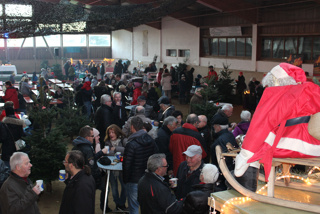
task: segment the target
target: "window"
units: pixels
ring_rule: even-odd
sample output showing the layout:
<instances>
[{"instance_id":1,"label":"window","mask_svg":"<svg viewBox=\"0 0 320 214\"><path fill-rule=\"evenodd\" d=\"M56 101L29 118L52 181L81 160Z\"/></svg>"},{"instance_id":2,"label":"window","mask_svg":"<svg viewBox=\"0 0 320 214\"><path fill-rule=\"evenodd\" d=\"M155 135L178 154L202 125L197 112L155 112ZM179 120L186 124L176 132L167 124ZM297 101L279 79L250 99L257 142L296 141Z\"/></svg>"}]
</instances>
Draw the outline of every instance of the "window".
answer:
<instances>
[{"instance_id":1,"label":"window","mask_svg":"<svg viewBox=\"0 0 320 214\"><path fill-rule=\"evenodd\" d=\"M25 38L20 38L18 39L8 39L7 42L7 46L10 47L18 47L20 48L24 39ZM33 38L31 37L27 38L26 38L24 43L23 46L24 47L33 47Z\"/></svg>"},{"instance_id":2,"label":"window","mask_svg":"<svg viewBox=\"0 0 320 214\"><path fill-rule=\"evenodd\" d=\"M186 50L179 50L179 57L190 57L190 50L188 49Z\"/></svg>"},{"instance_id":3,"label":"window","mask_svg":"<svg viewBox=\"0 0 320 214\"><path fill-rule=\"evenodd\" d=\"M63 46L66 47L85 47L86 45L86 36L85 34L77 35L70 35L67 34L63 35Z\"/></svg>"},{"instance_id":4,"label":"window","mask_svg":"<svg viewBox=\"0 0 320 214\"><path fill-rule=\"evenodd\" d=\"M110 35L89 35L89 46L110 46Z\"/></svg>"},{"instance_id":5,"label":"window","mask_svg":"<svg viewBox=\"0 0 320 214\"><path fill-rule=\"evenodd\" d=\"M297 55L302 56L303 60L310 63L314 61L320 54L320 36L309 36L307 37L268 37L262 38L261 58L285 59L287 59L291 55Z\"/></svg>"},{"instance_id":6,"label":"window","mask_svg":"<svg viewBox=\"0 0 320 214\"><path fill-rule=\"evenodd\" d=\"M166 56L175 57L177 56L177 50L175 49L167 49L166 52Z\"/></svg>"},{"instance_id":7,"label":"window","mask_svg":"<svg viewBox=\"0 0 320 214\"><path fill-rule=\"evenodd\" d=\"M203 38L202 41L202 54L206 56L210 56L209 55L213 56L234 57L251 57L252 53L252 40L251 38L239 37L233 37L229 38Z\"/></svg>"},{"instance_id":8,"label":"window","mask_svg":"<svg viewBox=\"0 0 320 214\"><path fill-rule=\"evenodd\" d=\"M60 47L60 35L48 35L50 36L45 36L45 38L50 48L51 47Z\"/></svg>"},{"instance_id":9,"label":"window","mask_svg":"<svg viewBox=\"0 0 320 214\"><path fill-rule=\"evenodd\" d=\"M6 4L5 7L5 12L6 16L21 17L32 17L32 7L31 5L27 5L11 4ZM1 16L2 14L2 6L1 8Z\"/></svg>"}]
</instances>

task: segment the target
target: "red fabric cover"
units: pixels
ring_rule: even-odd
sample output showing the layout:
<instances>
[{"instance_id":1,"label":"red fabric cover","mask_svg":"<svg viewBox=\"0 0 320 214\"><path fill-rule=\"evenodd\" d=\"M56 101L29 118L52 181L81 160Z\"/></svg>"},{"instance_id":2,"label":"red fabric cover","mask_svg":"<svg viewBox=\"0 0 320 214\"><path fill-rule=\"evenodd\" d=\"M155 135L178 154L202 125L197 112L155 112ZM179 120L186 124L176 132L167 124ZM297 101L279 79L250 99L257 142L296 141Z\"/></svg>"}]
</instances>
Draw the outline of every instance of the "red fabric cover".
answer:
<instances>
[{"instance_id":1,"label":"red fabric cover","mask_svg":"<svg viewBox=\"0 0 320 214\"><path fill-rule=\"evenodd\" d=\"M271 167L271 157L282 158L305 158L315 156L320 156L320 141L312 137L308 132L308 124L304 123L288 127L284 127L280 140L275 149L272 148L275 138L279 131L279 125L286 122L288 119L315 114L320 111L320 87L313 83L307 82L297 85L270 87L266 88L253 116L249 129L242 145L242 148L253 152L254 154L248 161L248 163L260 160L264 164L266 179L268 179Z\"/></svg>"}]
</instances>

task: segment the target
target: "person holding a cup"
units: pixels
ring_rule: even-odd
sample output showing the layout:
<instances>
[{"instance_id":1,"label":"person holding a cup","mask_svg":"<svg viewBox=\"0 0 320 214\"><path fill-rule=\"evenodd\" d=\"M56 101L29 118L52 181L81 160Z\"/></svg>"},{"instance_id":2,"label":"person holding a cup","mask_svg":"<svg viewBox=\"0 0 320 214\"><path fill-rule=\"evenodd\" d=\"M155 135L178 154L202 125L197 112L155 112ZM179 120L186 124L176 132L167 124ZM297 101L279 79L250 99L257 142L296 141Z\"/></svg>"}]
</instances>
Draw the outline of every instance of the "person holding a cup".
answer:
<instances>
[{"instance_id":1,"label":"person holding a cup","mask_svg":"<svg viewBox=\"0 0 320 214\"><path fill-rule=\"evenodd\" d=\"M108 127L106 131L105 144L107 147L108 145L110 149L108 155L112 156L118 154L123 155L127 141L127 140L126 136L118 126L114 124L113 124ZM126 194L125 185L123 181L123 175L122 171L111 171L110 176L110 181L112 192L113 199L116 205L116 210L121 211L123 211L127 209L125 206L126 198ZM119 194L118 185L118 181L120 182L121 186L121 192L119 196Z\"/></svg>"},{"instance_id":2,"label":"person holding a cup","mask_svg":"<svg viewBox=\"0 0 320 214\"><path fill-rule=\"evenodd\" d=\"M10 158L11 173L7 180L3 184L0 191L0 205L2 213L19 214L23 213L26 214L40 214L39 207L38 209L37 201L41 192L41 187L37 183L34 187L31 181L28 177L30 174L32 165L29 158L27 154L22 152L15 152Z\"/></svg>"},{"instance_id":3,"label":"person holding a cup","mask_svg":"<svg viewBox=\"0 0 320 214\"><path fill-rule=\"evenodd\" d=\"M85 161L85 165L88 165L91 169L92 176L94 177L96 184L96 188L101 190L100 205L101 210L103 210L104 206L105 186L105 177L102 173L97 164L98 159L102 157L103 155L107 155L108 151L107 148L103 148L103 149L96 153L93 147L94 137L93 128L89 126L85 126L81 128L79 132L79 136L75 139L74 138L73 144L74 146L72 150L80 150L82 153L84 157ZM110 211L112 210L108 207L107 207L106 211Z\"/></svg>"},{"instance_id":4,"label":"person holding a cup","mask_svg":"<svg viewBox=\"0 0 320 214\"><path fill-rule=\"evenodd\" d=\"M78 151L71 151L67 153L67 154L63 162L65 167L66 172L68 173L68 177L65 182L66 183L66 187L63 194L61 202L59 214L80 213L92 214L95 213L95 181L91 174L89 166L85 165L84 158L82 152Z\"/></svg>"},{"instance_id":5,"label":"person holding a cup","mask_svg":"<svg viewBox=\"0 0 320 214\"><path fill-rule=\"evenodd\" d=\"M176 214L181 213L183 206L183 200L177 200L175 196L168 185L164 180L164 177L167 173L168 166L165 154L160 153L149 156L147 164L147 171L145 175L139 180L138 187L138 199L140 206L141 214L158 213Z\"/></svg>"}]
</instances>

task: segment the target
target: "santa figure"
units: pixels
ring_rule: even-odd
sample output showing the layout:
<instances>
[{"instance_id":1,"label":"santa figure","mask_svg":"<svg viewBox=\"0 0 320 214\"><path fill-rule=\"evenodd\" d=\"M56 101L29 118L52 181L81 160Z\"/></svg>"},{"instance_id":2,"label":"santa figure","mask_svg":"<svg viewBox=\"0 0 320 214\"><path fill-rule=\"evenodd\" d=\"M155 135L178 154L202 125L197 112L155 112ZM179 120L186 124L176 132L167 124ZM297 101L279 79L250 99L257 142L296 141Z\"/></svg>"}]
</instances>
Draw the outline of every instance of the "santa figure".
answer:
<instances>
[{"instance_id":1,"label":"santa figure","mask_svg":"<svg viewBox=\"0 0 320 214\"><path fill-rule=\"evenodd\" d=\"M300 68L287 63L282 63L275 67L266 75L262 81L263 86L266 88L253 116L250 126L243 142L241 152L236 156L235 173L236 179L245 187L255 192L256 188L258 175L258 170L260 166L259 162L264 164L265 176L267 182L272 164L272 158L307 158L320 156L320 144L319 129L314 130L315 127L311 127L311 123L319 114L315 116L316 113L320 112L320 87L312 82L306 82L306 76L304 71Z\"/></svg>"}]
</instances>

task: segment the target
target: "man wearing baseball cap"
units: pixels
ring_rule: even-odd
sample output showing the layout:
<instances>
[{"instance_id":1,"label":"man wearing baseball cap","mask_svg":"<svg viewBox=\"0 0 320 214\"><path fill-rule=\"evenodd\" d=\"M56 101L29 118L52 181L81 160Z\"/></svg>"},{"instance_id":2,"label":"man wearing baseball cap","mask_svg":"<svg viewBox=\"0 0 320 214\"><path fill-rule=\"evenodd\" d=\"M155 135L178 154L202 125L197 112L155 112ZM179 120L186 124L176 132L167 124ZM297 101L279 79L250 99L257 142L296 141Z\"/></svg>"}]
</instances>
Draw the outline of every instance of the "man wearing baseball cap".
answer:
<instances>
[{"instance_id":1,"label":"man wearing baseball cap","mask_svg":"<svg viewBox=\"0 0 320 214\"><path fill-rule=\"evenodd\" d=\"M186 157L186 161L182 162L179 167L177 173L178 183L177 187L174 191L176 196L178 200L185 197L189 192L193 191L193 190L192 186L200 183L200 179L201 169L203 168L204 164L202 160L202 150L200 146L196 145L192 145L187 148L187 150L183 153Z\"/></svg>"}]
</instances>

